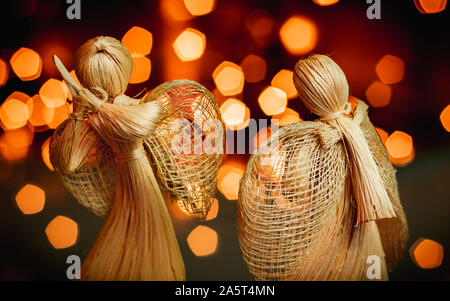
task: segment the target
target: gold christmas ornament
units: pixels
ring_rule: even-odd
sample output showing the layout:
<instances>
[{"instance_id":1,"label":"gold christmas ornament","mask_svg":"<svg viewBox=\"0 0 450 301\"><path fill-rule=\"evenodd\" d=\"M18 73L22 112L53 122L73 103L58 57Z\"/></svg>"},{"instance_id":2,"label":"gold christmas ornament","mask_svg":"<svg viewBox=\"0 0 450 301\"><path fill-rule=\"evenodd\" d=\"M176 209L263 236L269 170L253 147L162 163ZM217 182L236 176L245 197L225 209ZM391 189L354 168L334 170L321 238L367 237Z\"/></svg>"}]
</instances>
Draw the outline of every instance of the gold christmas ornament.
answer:
<instances>
[{"instance_id":1,"label":"gold christmas ornament","mask_svg":"<svg viewBox=\"0 0 450 301\"><path fill-rule=\"evenodd\" d=\"M224 127L218 107L211 93L198 83L185 80L167 82L154 89L143 100L130 98L124 94L132 71L132 56L118 40L108 37L98 37L88 41L80 47L75 56L75 71L82 86L78 85L55 56L55 63L73 95L74 108L72 116L57 128L50 142L50 157L52 164L60 175L66 188L81 204L99 216L106 216L106 221L97 239L82 266L82 280L185 280L184 265L170 218L161 189L184 206L187 212L205 218L209 210L217 181L217 174L222 158L224 143Z\"/></svg>"},{"instance_id":2,"label":"gold christmas ornament","mask_svg":"<svg viewBox=\"0 0 450 301\"><path fill-rule=\"evenodd\" d=\"M367 115L367 105L360 100L353 112L346 112L348 95L348 85L344 74L337 64L328 57L321 55L315 55L296 64L294 75L294 82L300 98L311 111L320 117L318 120L293 123L283 127L262 144L251 158L241 181L238 204L238 233L241 250L250 272L259 280L388 280L387 270L394 267L404 252L408 238L408 230L405 215L399 199L394 169L378 134ZM370 265L375 265L375 270L369 270Z\"/></svg>"}]
</instances>

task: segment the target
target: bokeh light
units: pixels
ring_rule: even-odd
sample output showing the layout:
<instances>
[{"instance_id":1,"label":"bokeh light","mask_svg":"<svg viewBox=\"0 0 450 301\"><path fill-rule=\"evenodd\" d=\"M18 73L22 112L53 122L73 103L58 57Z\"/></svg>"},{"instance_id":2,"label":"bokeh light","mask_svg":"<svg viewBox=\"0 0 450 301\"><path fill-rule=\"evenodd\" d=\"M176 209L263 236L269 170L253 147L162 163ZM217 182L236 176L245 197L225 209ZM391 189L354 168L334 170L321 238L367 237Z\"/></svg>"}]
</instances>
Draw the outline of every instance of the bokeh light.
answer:
<instances>
[{"instance_id":1,"label":"bokeh light","mask_svg":"<svg viewBox=\"0 0 450 301\"><path fill-rule=\"evenodd\" d=\"M286 92L280 89L275 87L269 86L261 92L258 98L258 102L262 110L266 115L270 116L280 114L284 112L286 108L287 104L287 97Z\"/></svg>"},{"instance_id":2,"label":"bokeh light","mask_svg":"<svg viewBox=\"0 0 450 301\"><path fill-rule=\"evenodd\" d=\"M160 9L162 14L167 20L184 21L188 20L193 18L193 17L189 12L186 7L183 0L163 0L165 1L160 1Z\"/></svg>"},{"instance_id":3,"label":"bokeh light","mask_svg":"<svg viewBox=\"0 0 450 301\"><path fill-rule=\"evenodd\" d=\"M437 242L429 239L420 238L411 247L409 251L411 258L415 264L419 267L423 269L432 269L441 266L442 264L444 253L443 246Z\"/></svg>"},{"instance_id":4,"label":"bokeh light","mask_svg":"<svg viewBox=\"0 0 450 301\"><path fill-rule=\"evenodd\" d=\"M390 135L387 139L385 144L390 158L392 163L396 165L401 166L405 165L409 163L413 160L414 156L414 151L413 140L411 136L401 131L396 131Z\"/></svg>"},{"instance_id":5,"label":"bokeh light","mask_svg":"<svg viewBox=\"0 0 450 301\"><path fill-rule=\"evenodd\" d=\"M214 9L215 1L216 0L184 0L184 5L185 3L186 8L189 12L191 14L194 16L198 16L205 15L209 13Z\"/></svg>"},{"instance_id":6,"label":"bokeh light","mask_svg":"<svg viewBox=\"0 0 450 301\"><path fill-rule=\"evenodd\" d=\"M148 80L150 76L151 70L151 63L150 59L146 57L139 54L132 54L133 64L133 70L129 82L132 84L136 84L144 82Z\"/></svg>"},{"instance_id":7,"label":"bokeh light","mask_svg":"<svg viewBox=\"0 0 450 301\"><path fill-rule=\"evenodd\" d=\"M72 104L66 103L62 105L62 106L54 108L54 112L52 120L47 123L48 127L51 129L55 129L64 121L69 117L69 115L72 111Z\"/></svg>"},{"instance_id":8,"label":"bokeh light","mask_svg":"<svg viewBox=\"0 0 450 301\"><path fill-rule=\"evenodd\" d=\"M383 83L388 84L394 84L399 82L403 80L405 69L405 65L403 61L399 58L395 56L391 55L386 55L380 59L376 66L376 72L379 78Z\"/></svg>"},{"instance_id":9,"label":"bokeh light","mask_svg":"<svg viewBox=\"0 0 450 301\"><path fill-rule=\"evenodd\" d=\"M275 22L270 14L266 11L257 9L246 16L245 23L247 28L255 42L261 47L267 46L270 43L272 35L274 31L275 26Z\"/></svg>"},{"instance_id":10,"label":"bokeh light","mask_svg":"<svg viewBox=\"0 0 450 301\"><path fill-rule=\"evenodd\" d=\"M444 10L446 7L447 0L414 0L417 9L423 14L429 14L438 13Z\"/></svg>"},{"instance_id":11,"label":"bokeh light","mask_svg":"<svg viewBox=\"0 0 450 301\"><path fill-rule=\"evenodd\" d=\"M224 102L220 107L220 111L223 119L228 129L237 131L245 128L249 125L250 115L250 111L248 107L241 101L235 98L230 98Z\"/></svg>"},{"instance_id":12,"label":"bokeh light","mask_svg":"<svg viewBox=\"0 0 450 301\"><path fill-rule=\"evenodd\" d=\"M15 197L16 202L20 210L25 214L34 214L39 212L43 210L45 202L45 192L39 187L31 184L27 184L21 188L18 192Z\"/></svg>"},{"instance_id":13,"label":"bokeh light","mask_svg":"<svg viewBox=\"0 0 450 301\"><path fill-rule=\"evenodd\" d=\"M35 94L31 100L33 109L31 116L28 121L29 123L35 131L41 131L47 129L47 125L54 119L55 109L47 107L42 100L39 94Z\"/></svg>"},{"instance_id":14,"label":"bokeh light","mask_svg":"<svg viewBox=\"0 0 450 301\"><path fill-rule=\"evenodd\" d=\"M5 85L7 81L9 76L9 72L7 64L1 59L0 60L0 87L4 86Z\"/></svg>"},{"instance_id":15,"label":"bokeh light","mask_svg":"<svg viewBox=\"0 0 450 301\"><path fill-rule=\"evenodd\" d=\"M280 89L286 92L287 98L290 99L294 98L298 96L298 94L293 82L293 72L289 70L283 69L282 69L274 76L271 82L272 86Z\"/></svg>"},{"instance_id":16,"label":"bokeh light","mask_svg":"<svg viewBox=\"0 0 450 301\"><path fill-rule=\"evenodd\" d=\"M291 54L298 55L307 53L314 49L316 45L317 41L317 29L314 23L310 20L302 17L295 16L288 19L282 26L280 30L280 37L281 41L284 46Z\"/></svg>"},{"instance_id":17,"label":"bokeh light","mask_svg":"<svg viewBox=\"0 0 450 301\"><path fill-rule=\"evenodd\" d=\"M52 108L60 107L66 103L67 94L61 81L51 78L45 82L42 86L39 91L39 95L40 95L42 100L47 107Z\"/></svg>"},{"instance_id":18,"label":"bokeh light","mask_svg":"<svg viewBox=\"0 0 450 301\"><path fill-rule=\"evenodd\" d=\"M313 0L314 3L321 6L328 6L333 5L339 2L339 0Z\"/></svg>"},{"instance_id":19,"label":"bokeh light","mask_svg":"<svg viewBox=\"0 0 450 301\"><path fill-rule=\"evenodd\" d=\"M149 54L151 51L153 40L152 34L144 28L136 26L134 26L129 30L128 30L122 38L122 43L127 49L131 53L139 54L144 56Z\"/></svg>"},{"instance_id":20,"label":"bokeh light","mask_svg":"<svg viewBox=\"0 0 450 301\"><path fill-rule=\"evenodd\" d=\"M217 250L218 238L217 232L207 226L199 225L189 234L187 238L187 242L192 252L197 256L205 256L213 254Z\"/></svg>"},{"instance_id":21,"label":"bokeh light","mask_svg":"<svg viewBox=\"0 0 450 301\"><path fill-rule=\"evenodd\" d=\"M258 82L264 79L266 74L267 68L267 64L265 60L261 57L256 55L250 54L243 59L240 65L244 73L245 80L248 82L253 83Z\"/></svg>"},{"instance_id":22,"label":"bokeh light","mask_svg":"<svg viewBox=\"0 0 450 301\"><path fill-rule=\"evenodd\" d=\"M231 160L226 160L221 166L218 173L218 188L221 193L229 200L237 200L238 196L240 180L243 175L245 170L245 166L241 163L236 161Z\"/></svg>"},{"instance_id":23,"label":"bokeh light","mask_svg":"<svg viewBox=\"0 0 450 301\"><path fill-rule=\"evenodd\" d=\"M272 116L271 122L276 125L281 127L284 126L294 123L302 121L298 112L290 108L286 108L286 109L283 113L276 115Z\"/></svg>"},{"instance_id":24,"label":"bokeh light","mask_svg":"<svg viewBox=\"0 0 450 301\"><path fill-rule=\"evenodd\" d=\"M270 127L264 127L257 132L253 138L253 149L256 149L272 135L272 132Z\"/></svg>"},{"instance_id":25,"label":"bokeh light","mask_svg":"<svg viewBox=\"0 0 450 301\"><path fill-rule=\"evenodd\" d=\"M241 67L233 63L228 61L224 61L218 66L216 68L213 73L213 78L217 88L225 96L230 96L238 94L242 92L244 85L244 74Z\"/></svg>"},{"instance_id":26,"label":"bokeh light","mask_svg":"<svg viewBox=\"0 0 450 301\"><path fill-rule=\"evenodd\" d=\"M4 128L9 129L16 129L26 125L29 117L29 109L26 103L22 102L22 101L15 98L9 98L3 103L0 108L0 119Z\"/></svg>"},{"instance_id":27,"label":"bokeh light","mask_svg":"<svg viewBox=\"0 0 450 301\"><path fill-rule=\"evenodd\" d=\"M14 163L19 162L26 158L29 148L33 141L34 135L32 131L27 127L23 127L18 129L10 130L5 131L0 137L0 151L3 158L10 162Z\"/></svg>"},{"instance_id":28,"label":"bokeh light","mask_svg":"<svg viewBox=\"0 0 450 301\"><path fill-rule=\"evenodd\" d=\"M378 127L375 127L376 130L379 135L381 140L383 144L385 144L389 136L389 134L384 130Z\"/></svg>"},{"instance_id":29,"label":"bokeh light","mask_svg":"<svg viewBox=\"0 0 450 301\"><path fill-rule=\"evenodd\" d=\"M375 81L368 87L365 93L366 97L366 98L372 107L381 107L385 106L389 104L391 99L391 87L379 81Z\"/></svg>"},{"instance_id":30,"label":"bokeh light","mask_svg":"<svg viewBox=\"0 0 450 301\"><path fill-rule=\"evenodd\" d=\"M173 48L176 54L181 61L191 61L199 59L203 55L206 45L206 40L205 35L201 32L195 29L191 28L187 28L176 38L173 44Z\"/></svg>"},{"instance_id":31,"label":"bokeh light","mask_svg":"<svg viewBox=\"0 0 450 301\"><path fill-rule=\"evenodd\" d=\"M77 242L78 234L78 224L70 218L63 216L57 216L49 223L45 230L48 239L54 248L59 249L67 248L73 246Z\"/></svg>"},{"instance_id":32,"label":"bokeh light","mask_svg":"<svg viewBox=\"0 0 450 301\"><path fill-rule=\"evenodd\" d=\"M23 47L16 51L13 55L10 60L11 67L15 74L23 81L30 81L35 79L39 77L42 71L42 60L38 53L31 49Z\"/></svg>"},{"instance_id":33,"label":"bokeh light","mask_svg":"<svg viewBox=\"0 0 450 301\"><path fill-rule=\"evenodd\" d=\"M207 215L205 220L207 221L215 219L217 217L219 209L219 201L215 198L213 198L212 201L210 209Z\"/></svg>"},{"instance_id":34,"label":"bokeh light","mask_svg":"<svg viewBox=\"0 0 450 301\"><path fill-rule=\"evenodd\" d=\"M50 141L51 137L47 138L41 147L41 152L42 160L49 170L54 171L54 169L52 165L50 160L49 149Z\"/></svg>"},{"instance_id":35,"label":"bokeh light","mask_svg":"<svg viewBox=\"0 0 450 301\"><path fill-rule=\"evenodd\" d=\"M443 126L447 132L450 132L450 105L446 105L448 106L441 112L440 117L441 122Z\"/></svg>"}]
</instances>

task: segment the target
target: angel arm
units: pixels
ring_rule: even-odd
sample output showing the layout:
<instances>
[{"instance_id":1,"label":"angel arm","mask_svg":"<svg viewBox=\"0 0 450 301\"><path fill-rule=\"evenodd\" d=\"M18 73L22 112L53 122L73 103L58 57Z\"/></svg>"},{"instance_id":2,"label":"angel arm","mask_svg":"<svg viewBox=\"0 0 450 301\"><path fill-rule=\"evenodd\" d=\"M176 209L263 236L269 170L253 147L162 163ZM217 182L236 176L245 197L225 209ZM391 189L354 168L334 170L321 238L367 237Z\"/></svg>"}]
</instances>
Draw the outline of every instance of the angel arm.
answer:
<instances>
[{"instance_id":1,"label":"angel arm","mask_svg":"<svg viewBox=\"0 0 450 301\"><path fill-rule=\"evenodd\" d=\"M113 134L112 140L125 141L134 141L148 136L153 132L160 122L161 104L156 101L138 104L133 104L127 105L124 103L110 103L100 100L88 90L83 88L81 93L87 101L87 105L91 108L93 112L89 118L89 125L102 137L106 140L110 140L107 137Z\"/></svg>"},{"instance_id":2,"label":"angel arm","mask_svg":"<svg viewBox=\"0 0 450 301\"><path fill-rule=\"evenodd\" d=\"M87 156L89 152L96 144L98 139L95 133L86 120L81 119L82 113L79 109L78 112L75 113L57 128L50 142L50 160L54 168L63 173L70 173L78 169Z\"/></svg>"}]
</instances>

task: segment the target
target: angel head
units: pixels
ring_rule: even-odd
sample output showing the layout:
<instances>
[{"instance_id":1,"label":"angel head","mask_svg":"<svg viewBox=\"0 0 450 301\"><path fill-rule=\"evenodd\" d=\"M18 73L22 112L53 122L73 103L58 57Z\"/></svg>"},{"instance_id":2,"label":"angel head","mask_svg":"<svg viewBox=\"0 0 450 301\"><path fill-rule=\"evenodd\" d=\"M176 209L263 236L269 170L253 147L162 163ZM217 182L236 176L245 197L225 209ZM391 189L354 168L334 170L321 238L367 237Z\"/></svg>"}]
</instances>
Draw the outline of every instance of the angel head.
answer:
<instances>
[{"instance_id":1,"label":"angel head","mask_svg":"<svg viewBox=\"0 0 450 301\"><path fill-rule=\"evenodd\" d=\"M133 68L133 63L131 55L128 50L124 47L120 41L112 37L98 36L87 41L76 51L74 58L75 72L81 84L88 89L99 88L105 91L111 99L122 94L126 91Z\"/></svg>"}]
</instances>

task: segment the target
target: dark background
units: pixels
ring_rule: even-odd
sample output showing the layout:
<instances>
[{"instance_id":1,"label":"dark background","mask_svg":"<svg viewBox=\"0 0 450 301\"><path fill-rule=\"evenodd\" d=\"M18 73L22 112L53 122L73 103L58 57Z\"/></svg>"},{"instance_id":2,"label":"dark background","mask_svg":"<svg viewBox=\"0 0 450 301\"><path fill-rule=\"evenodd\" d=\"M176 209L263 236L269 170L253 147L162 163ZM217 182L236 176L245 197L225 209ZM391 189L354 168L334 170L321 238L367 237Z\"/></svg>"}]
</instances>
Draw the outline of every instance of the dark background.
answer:
<instances>
[{"instance_id":1,"label":"dark background","mask_svg":"<svg viewBox=\"0 0 450 301\"><path fill-rule=\"evenodd\" d=\"M330 7L319 7L309 0L257 1L218 0L213 13L183 22L169 21L160 10L160 1L129 0L125 1L82 1L82 20L67 20L65 12L67 6L64 1L2 1L0 6L2 25L0 51L0 58L7 62L15 51L23 46L33 49L43 57L44 67L41 77L31 82L23 82L10 73L10 78L5 86L0 88L0 103L15 90L34 95L49 77L60 78L48 57L56 52L70 71L73 52L86 40L98 35L109 35L120 39L129 28L137 24L153 33L153 48L149 56L152 62L152 72L149 80L143 84L131 85L127 94L133 96L145 88L150 89L167 80L174 79L168 68L176 69L179 76L197 80L211 90L215 87L211 75L215 67L225 59L238 63L250 52L264 57L268 65L265 81L254 84L245 83L243 99L251 110L252 118L266 118L257 104L257 97L281 68L292 69L299 57L288 54L279 41L278 30L285 20L296 13L314 20L319 32L319 40L314 52L329 54L342 67L348 78L352 95L363 99L366 88L376 79L375 64L386 54L398 55L405 63L405 76L402 82L392 85L392 100L388 106L370 110L372 122L390 133L398 129L413 136L416 155L412 163L397 172L400 194L410 227L410 247L416 239L423 237L433 239L444 246L444 261L440 267L430 270L424 270L416 267L407 252L389 277L393 280L450 280L450 262L448 249L450 241L450 137L439 121L440 112L449 104L450 80L449 40L448 36L449 20L448 9L440 14L424 15L418 12L412 1L381 1L381 20L368 20L366 16L367 1L342 1ZM55 173L48 170L41 160L40 146L53 132L35 133L32 149L24 162L12 165L0 159L0 280L65 280L66 256L73 254L85 258L104 221L83 208L65 191ZM186 268L188 280L251 280L241 256L236 235L236 202L227 200L218 192L220 207L218 217L212 221L202 222L194 218L183 219L178 216L172 216ZM203 32L207 39L206 51L202 58L192 63L174 63L170 45L177 33L186 27L193 27ZM44 229L57 214L69 217L78 222L80 232L77 244L67 249L55 250L47 240ZM219 236L218 252L208 257L195 257L187 245L186 238L192 229L202 223L216 230ZM254 42L245 27L245 17L256 9L262 9L271 14L276 23L275 31L266 47L261 48ZM26 183L35 183L44 189L47 197L44 211L34 215L23 215L16 206L13 196ZM312 118L298 99L289 100L289 107L298 111L303 119ZM249 156L242 156L244 162Z\"/></svg>"}]
</instances>

